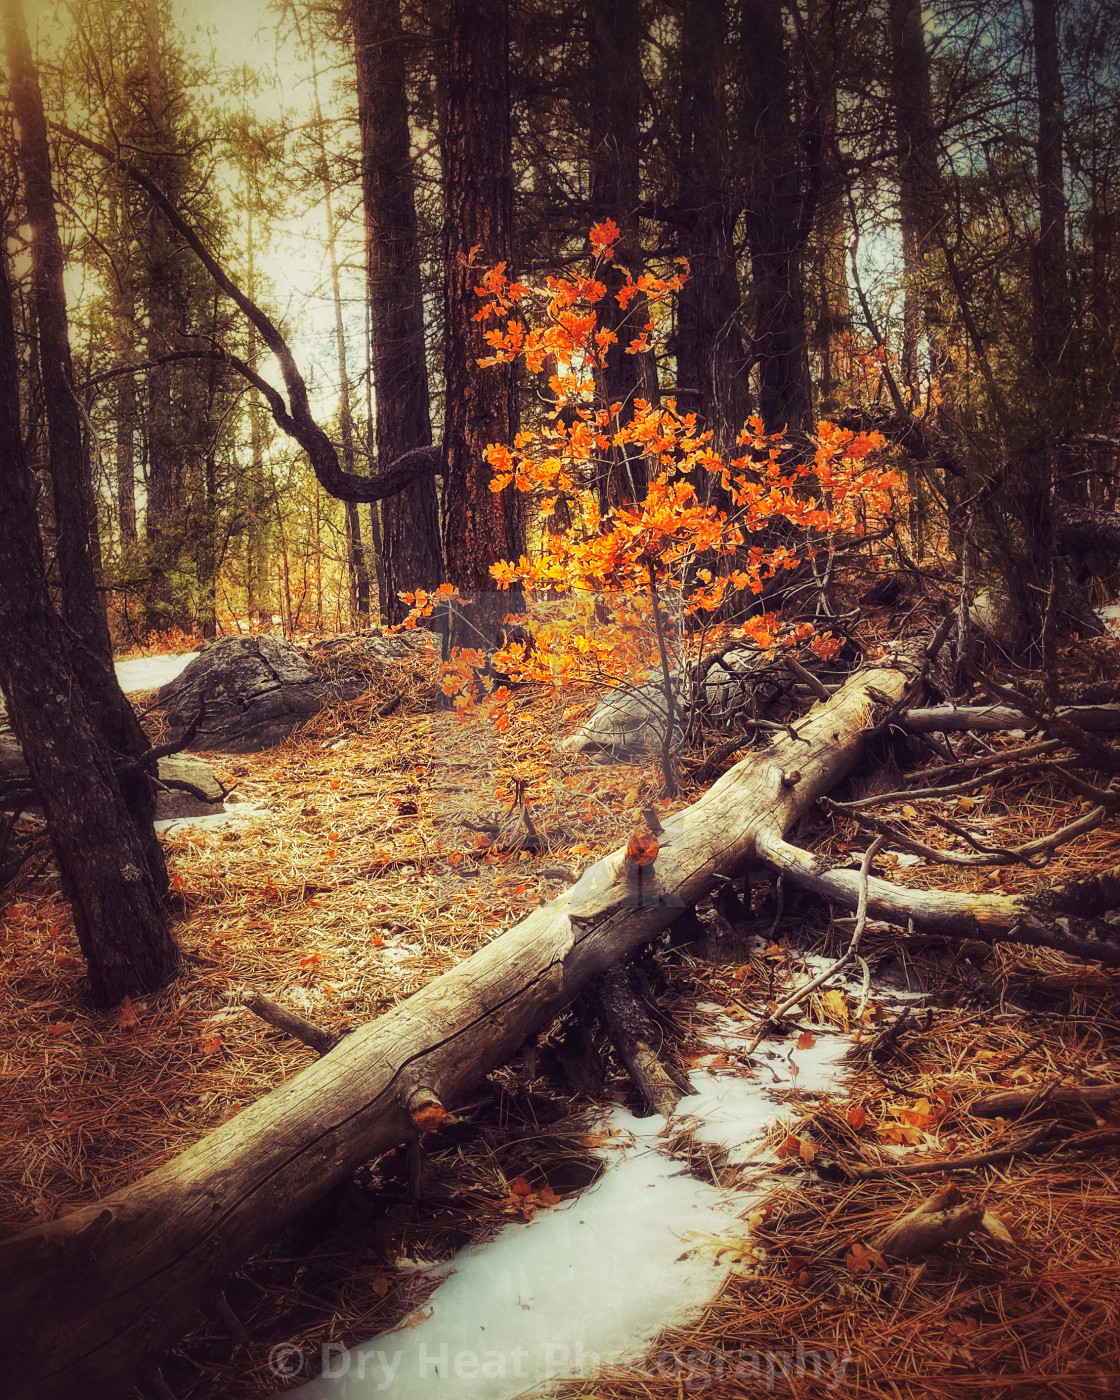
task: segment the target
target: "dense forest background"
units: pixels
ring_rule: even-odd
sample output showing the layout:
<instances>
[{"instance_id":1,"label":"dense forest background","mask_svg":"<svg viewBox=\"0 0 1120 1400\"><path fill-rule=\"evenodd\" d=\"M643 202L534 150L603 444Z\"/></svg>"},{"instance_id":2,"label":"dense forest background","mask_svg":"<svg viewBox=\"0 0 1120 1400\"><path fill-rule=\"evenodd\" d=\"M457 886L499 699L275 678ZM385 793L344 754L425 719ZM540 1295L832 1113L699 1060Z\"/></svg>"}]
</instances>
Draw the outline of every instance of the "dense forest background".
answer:
<instances>
[{"instance_id":1,"label":"dense forest background","mask_svg":"<svg viewBox=\"0 0 1120 1400\"><path fill-rule=\"evenodd\" d=\"M898 447L911 484L910 551L950 552L976 585L997 563L1027 625L1052 572L1053 492L1076 506L1113 506L1118 358L1120 118L1116 100L1118 13L1112 0L959 3L847 0L576 4L389 0L237 6L235 16L157 0L30 5L27 70L17 83L20 6L6 0L9 69L0 196L11 263L24 447L40 487L36 506L48 543L63 532L50 474L52 393L32 268L37 174L21 106L40 93L66 292L76 452L90 474L91 553L118 646L176 630L204 636L277 624L291 632L402 618L399 593L449 580L464 591L488 586L488 565L532 545L536 525L522 506L490 495L481 450L551 411L548 376L476 368L483 347L473 287L496 262L528 281L588 265L588 228L609 218L621 228L617 262L639 275L686 259L691 274L675 305L656 307L658 350L627 355L622 335L601 377L606 402L672 396L727 448L751 412L773 430L811 432L820 418L879 429ZM320 428L343 475L375 477L412 450L443 446L404 490L367 503L307 446ZM307 410L273 401L293 384L268 334L195 255L188 231L290 348Z\"/></svg>"}]
</instances>

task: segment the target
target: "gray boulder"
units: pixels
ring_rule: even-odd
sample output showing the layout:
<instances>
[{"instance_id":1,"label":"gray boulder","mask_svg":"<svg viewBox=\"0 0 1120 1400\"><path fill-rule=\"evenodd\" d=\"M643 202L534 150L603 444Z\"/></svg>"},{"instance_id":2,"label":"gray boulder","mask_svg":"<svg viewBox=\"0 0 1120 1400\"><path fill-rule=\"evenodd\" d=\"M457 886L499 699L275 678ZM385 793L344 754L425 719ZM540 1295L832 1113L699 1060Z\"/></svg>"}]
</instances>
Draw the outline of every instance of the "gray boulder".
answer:
<instances>
[{"instance_id":1,"label":"gray boulder","mask_svg":"<svg viewBox=\"0 0 1120 1400\"><path fill-rule=\"evenodd\" d=\"M599 751L607 757L620 760L648 758L660 752L667 721L667 709L663 680L658 675L641 685L610 692L578 731L563 741L561 747L568 752ZM679 672L671 675L674 693L674 744L681 738L680 721L684 702L684 684Z\"/></svg>"},{"instance_id":2,"label":"gray boulder","mask_svg":"<svg viewBox=\"0 0 1120 1400\"><path fill-rule=\"evenodd\" d=\"M192 750L215 750L230 753L256 752L283 741L299 725L340 696L337 688L317 678L300 651L282 638L265 634L253 637L226 637L211 644L174 680L158 690L158 701L170 722L172 739L177 740L197 718L204 700L206 710L198 732L186 747Z\"/></svg>"},{"instance_id":3,"label":"gray boulder","mask_svg":"<svg viewBox=\"0 0 1120 1400\"><path fill-rule=\"evenodd\" d=\"M159 759L155 819L160 820L224 812L223 790L209 765L203 760L193 755L178 754ZM10 810L14 804L13 791L17 788L25 788L29 779L20 744L10 729L0 730L0 809ZM193 794L164 784L172 781L185 782L202 791L211 801L203 800ZM40 814L41 808L33 799L24 810L30 814Z\"/></svg>"}]
</instances>

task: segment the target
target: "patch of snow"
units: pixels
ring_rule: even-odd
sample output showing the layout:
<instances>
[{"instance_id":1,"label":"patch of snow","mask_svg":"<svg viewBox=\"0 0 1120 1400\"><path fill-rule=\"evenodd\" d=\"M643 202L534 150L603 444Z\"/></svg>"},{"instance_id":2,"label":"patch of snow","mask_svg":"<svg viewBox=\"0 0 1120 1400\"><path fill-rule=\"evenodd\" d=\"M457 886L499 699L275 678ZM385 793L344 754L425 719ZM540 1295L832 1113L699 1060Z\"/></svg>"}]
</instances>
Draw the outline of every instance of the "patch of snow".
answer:
<instances>
[{"instance_id":1,"label":"patch of snow","mask_svg":"<svg viewBox=\"0 0 1120 1400\"><path fill-rule=\"evenodd\" d=\"M543 1382L564 1376L597 1374L600 1368L640 1354L664 1327L698 1315L716 1293L730 1266L717 1257L721 1236L744 1229L736 1217L749 1203L744 1193L726 1192L688 1176L657 1148L664 1118L639 1119L617 1108L605 1118L605 1130L618 1133L602 1149L609 1166L597 1184L576 1199L538 1214L529 1225L510 1225L490 1244L464 1249L454 1261L454 1272L430 1298L421 1321L349 1350L329 1345L322 1350L323 1375L298 1390L301 1400L368 1400L390 1393L394 1400L424 1400L432 1396L453 1396L455 1400L511 1400Z\"/></svg>"},{"instance_id":2,"label":"patch of snow","mask_svg":"<svg viewBox=\"0 0 1120 1400\"><path fill-rule=\"evenodd\" d=\"M1098 617L1104 622L1109 633L1114 634L1120 634L1120 605L1109 605L1095 609Z\"/></svg>"},{"instance_id":3,"label":"patch of snow","mask_svg":"<svg viewBox=\"0 0 1120 1400\"><path fill-rule=\"evenodd\" d=\"M200 653L191 652L175 655L161 655L133 658L116 662L115 667L117 677L123 691L127 693L157 689L179 676Z\"/></svg>"},{"instance_id":4,"label":"patch of snow","mask_svg":"<svg viewBox=\"0 0 1120 1400\"><path fill-rule=\"evenodd\" d=\"M154 828L158 831L176 831L186 828L210 828L225 825L236 825L255 817L268 814L269 808L251 803L240 803L231 809L218 813L191 815L176 818L160 819L153 822Z\"/></svg>"},{"instance_id":5,"label":"patch of snow","mask_svg":"<svg viewBox=\"0 0 1120 1400\"><path fill-rule=\"evenodd\" d=\"M400 1327L352 1349L328 1342L314 1361L323 1374L298 1389L300 1400L373 1400L381 1394L404 1400L451 1396L456 1400L512 1400L560 1377L593 1376L641 1357L661 1330L687 1325L707 1306L742 1253L746 1216L761 1198L764 1189L721 1189L692 1177L664 1152L662 1117L637 1118L618 1107L601 1119L606 1170L597 1184L574 1200L538 1213L530 1223L510 1225L491 1243L462 1250L422 1311ZM693 1130L699 1140L725 1148L733 1164L749 1161L783 1113L783 1100L791 1093L842 1091L848 1036L821 1029L813 1046L801 1050L793 1037L773 1049L752 1074L692 1071L693 1094L681 1100L673 1122ZM731 1052L750 1043L751 1029L720 1013L704 1043L711 1049Z\"/></svg>"}]
</instances>

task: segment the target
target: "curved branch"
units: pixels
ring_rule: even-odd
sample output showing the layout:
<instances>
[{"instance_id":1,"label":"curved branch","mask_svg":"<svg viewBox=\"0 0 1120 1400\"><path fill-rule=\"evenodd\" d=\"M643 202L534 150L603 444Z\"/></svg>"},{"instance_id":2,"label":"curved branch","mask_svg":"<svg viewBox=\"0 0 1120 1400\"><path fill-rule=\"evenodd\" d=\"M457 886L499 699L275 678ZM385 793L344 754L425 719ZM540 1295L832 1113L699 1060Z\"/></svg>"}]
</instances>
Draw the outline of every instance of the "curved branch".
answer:
<instances>
[{"instance_id":1,"label":"curved branch","mask_svg":"<svg viewBox=\"0 0 1120 1400\"><path fill-rule=\"evenodd\" d=\"M443 449L439 446L419 448L400 457L390 467L369 478L342 470L333 444L311 414L306 384L283 334L268 315L235 284L173 202L148 175L99 142L60 123L52 122L51 128L99 156L144 190L202 263L219 289L244 313L280 365L289 403L285 405L280 393L233 356L227 356L231 364L254 383L265 396L277 425L303 449L322 488L337 499L356 501L375 501L397 494L419 476L443 473Z\"/></svg>"},{"instance_id":2,"label":"curved branch","mask_svg":"<svg viewBox=\"0 0 1120 1400\"><path fill-rule=\"evenodd\" d=\"M899 926L951 938L974 939L987 942L1008 941L1053 949L1110 966L1120 966L1120 944L1065 933L1035 916L1043 901L994 893L968 894L895 885L872 876L867 881L867 909L873 915ZM859 903L861 881L859 871L827 867L819 858L785 840L775 827L757 833L755 853L776 870L824 899L855 909Z\"/></svg>"}]
</instances>

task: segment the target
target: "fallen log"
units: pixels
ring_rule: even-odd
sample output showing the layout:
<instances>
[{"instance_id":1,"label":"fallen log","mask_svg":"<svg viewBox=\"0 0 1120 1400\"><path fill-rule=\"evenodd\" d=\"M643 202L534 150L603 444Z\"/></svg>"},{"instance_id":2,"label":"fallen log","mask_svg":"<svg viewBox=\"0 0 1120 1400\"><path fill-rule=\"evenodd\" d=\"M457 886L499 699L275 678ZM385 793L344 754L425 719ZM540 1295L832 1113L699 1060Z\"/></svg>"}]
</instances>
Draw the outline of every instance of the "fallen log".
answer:
<instances>
[{"instance_id":1,"label":"fallen log","mask_svg":"<svg viewBox=\"0 0 1120 1400\"><path fill-rule=\"evenodd\" d=\"M935 707L910 709L903 712L893 721L897 727L915 735L957 731L991 732L1005 730L1032 731L1038 727L1037 721L1009 705L992 704L968 706L943 705ZM1120 729L1120 705L1114 704L1062 706L1056 712L1056 720L1069 722L1088 732L1114 732Z\"/></svg>"},{"instance_id":2,"label":"fallen log","mask_svg":"<svg viewBox=\"0 0 1120 1400\"><path fill-rule=\"evenodd\" d=\"M1065 931L1047 920L1047 892L1036 895L1011 895L991 892L963 893L900 886L874 876L867 878L867 909L869 916L922 932L989 943L1008 941L1057 950L1085 960L1120 967L1120 941L1112 941L1110 926L1086 924L1085 936ZM786 841L782 832L772 825L755 831L756 852L772 869L823 899L857 910L860 897L860 871L829 867L824 860Z\"/></svg>"},{"instance_id":3,"label":"fallen log","mask_svg":"<svg viewBox=\"0 0 1120 1400\"><path fill-rule=\"evenodd\" d=\"M695 804L665 821L654 862L640 863L621 848L592 866L575 885L388 1013L349 1035L331 1051L145 1178L73 1213L0 1242L0 1336L8 1400L107 1400L124 1395L217 1298L228 1273L361 1163L415 1136L491 1068L502 1063L594 979L671 923L679 914L757 855L758 838L778 839L860 759L865 733L905 692L908 678L899 667L861 671L766 750L755 751L723 776Z\"/></svg>"},{"instance_id":4,"label":"fallen log","mask_svg":"<svg viewBox=\"0 0 1120 1400\"><path fill-rule=\"evenodd\" d=\"M969 1111L975 1116L984 1118L1017 1117L1029 1109L1044 1106L1048 1116L1052 1117L1071 1108L1096 1110L1120 1099L1120 1084L1113 1085L1058 1088L1047 1095L1042 1106L1038 1090L1011 1090L992 1094L973 1102Z\"/></svg>"}]
</instances>

